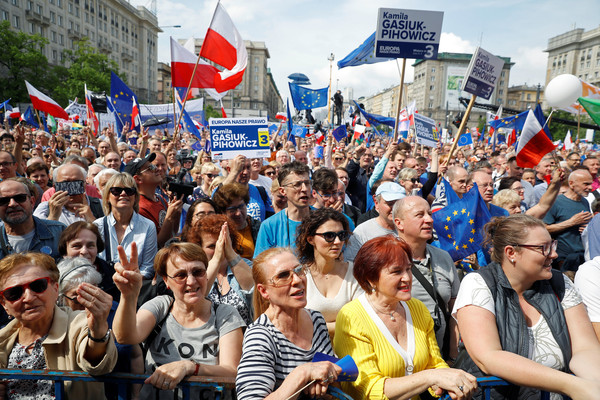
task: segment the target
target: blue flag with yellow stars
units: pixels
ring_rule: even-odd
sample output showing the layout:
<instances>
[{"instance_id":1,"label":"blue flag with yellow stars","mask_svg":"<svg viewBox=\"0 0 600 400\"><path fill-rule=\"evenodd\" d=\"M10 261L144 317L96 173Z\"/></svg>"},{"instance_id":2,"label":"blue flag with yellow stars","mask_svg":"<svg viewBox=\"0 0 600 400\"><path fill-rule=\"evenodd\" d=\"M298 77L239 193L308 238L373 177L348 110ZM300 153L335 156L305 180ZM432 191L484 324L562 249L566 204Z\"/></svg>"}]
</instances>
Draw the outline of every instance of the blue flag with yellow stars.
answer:
<instances>
[{"instance_id":1,"label":"blue flag with yellow stars","mask_svg":"<svg viewBox=\"0 0 600 400\"><path fill-rule=\"evenodd\" d=\"M367 112L363 109L360 106L355 100L354 102L357 107L368 122L374 127L381 124L389 126L393 128L395 127L395 118L382 116L381 115L373 114Z\"/></svg>"},{"instance_id":2,"label":"blue flag with yellow stars","mask_svg":"<svg viewBox=\"0 0 600 400\"><path fill-rule=\"evenodd\" d=\"M434 213L433 214L433 225L438 237L440 244L440 248L447 251L455 262L475 253L481 248L484 236L483 226L490 221L491 215L476 185L458 201L451 204Z\"/></svg>"},{"instance_id":3,"label":"blue flag with yellow stars","mask_svg":"<svg viewBox=\"0 0 600 400\"><path fill-rule=\"evenodd\" d=\"M289 83L290 91L294 105L297 110L303 110L323 107L327 106L328 93L329 87L313 90L295 84Z\"/></svg>"},{"instance_id":4,"label":"blue flag with yellow stars","mask_svg":"<svg viewBox=\"0 0 600 400\"><path fill-rule=\"evenodd\" d=\"M123 128L123 124L131 121L131 116L133 105L133 99L134 93L115 73L111 71L111 96L112 106L116 112L118 117L115 118L117 127L118 134L120 134Z\"/></svg>"}]
</instances>

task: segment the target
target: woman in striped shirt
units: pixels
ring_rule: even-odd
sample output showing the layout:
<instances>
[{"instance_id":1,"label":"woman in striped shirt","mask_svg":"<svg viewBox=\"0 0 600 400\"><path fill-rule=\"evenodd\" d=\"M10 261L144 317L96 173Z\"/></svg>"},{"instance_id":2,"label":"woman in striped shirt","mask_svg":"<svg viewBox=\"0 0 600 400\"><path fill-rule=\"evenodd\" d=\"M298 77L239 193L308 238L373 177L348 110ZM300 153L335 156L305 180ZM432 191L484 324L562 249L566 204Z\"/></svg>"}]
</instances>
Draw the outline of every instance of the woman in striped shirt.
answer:
<instances>
[{"instance_id":1,"label":"woman in striped shirt","mask_svg":"<svg viewBox=\"0 0 600 400\"><path fill-rule=\"evenodd\" d=\"M312 362L315 353L319 352L334 355L329 337L326 322L319 312L305 309L306 301L306 270L288 248L275 248L264 251L254 259L253 275L256 285L254 296L254 305L255 315L259 315L256 321L248 327L244 337L242 356L238 369L236 387L238 400L261 399L273 396L286 399L296 399L303 392L311 397L320 396L326 392L329 384L337 379L341 369L331 362Z\"/></svg>"}]
</instances>

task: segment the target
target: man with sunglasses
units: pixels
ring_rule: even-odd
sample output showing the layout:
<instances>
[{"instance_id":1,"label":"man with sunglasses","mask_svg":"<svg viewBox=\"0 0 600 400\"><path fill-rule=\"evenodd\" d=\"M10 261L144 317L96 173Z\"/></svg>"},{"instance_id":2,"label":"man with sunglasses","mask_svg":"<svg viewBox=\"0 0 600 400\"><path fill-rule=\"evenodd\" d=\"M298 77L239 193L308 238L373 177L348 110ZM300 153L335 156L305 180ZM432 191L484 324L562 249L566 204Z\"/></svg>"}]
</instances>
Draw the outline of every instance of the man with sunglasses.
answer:
<instances>
[{"instance_id":1,"label":"man with sunglasses","mask_svg":"<svg viewBox=\"0 0 600 400\"><path fill-rule=\"evenodd\" d=\"M140 195L139 208L139 214L153 222L156 228L158 244L159 248L163 246L168 240L174 236L178 227L183 203L183 199L174 199L168 202L160 196L156 195L156 191L162 182L162 177L156 166L152 163L156 157L156 153L151 153L143 159L136 159L125 166L124 172L128 173L132 175L137 184Z\"/></svg>"},{"instance_id":2,"label":"man with sunglasses","mask_svg":"<svg viewBox=\"0 0 600 400\"><path fill-rule=\"evenodd\" d=\"M413 268L412 297L419 299L426 305L435 323L436 338L441 351L446 353L451 359L456 359L458 352L458 332L456 321L452 318L446 318L453 307L460 285L458 275L452 259L447 252L427 243L433 238L433 220L428 202L420 196L408 196L396 202L393 211L394 221L398 236L402 239L411 247L413 258ZM446 324L450 323L449 338L445 338ZM421 275L419 279L415 278L415 267ZM422 284L421 279L426 282L427 288Z\"/></svg>"},{"instance_id":3,"label":"man with sunglasses","mask_svg":"<svg viewBox=\"0 0 600 400\"><path fill-rule=\"evenodd\" d=\"M34 214L37 218L59 221L68 226L73 223L79 221L93 222L95 220L104 216L101 200L87 195L85 189L87 175L85 169L78 165L74 164L63 164L54 170L54 179L56 191L52 195L48 201L42 201L35 210Z\"/></svg>"},{"instance_id":4,"label":"man with sunglasses","mask_svg":"<svg viewBox=\"0 0 600 400\"><path fill-rule=\"evenodd\" d=\"M0 259L9 254L30 251L35 251L50 255L56 259L60 257L58 250L58 243L61 233L67 227L59 221L43 220L33 216L34 199L26 185L12 179L0 181L0 219L2 223L0 227Z\"/></svg>"}]
</instances>

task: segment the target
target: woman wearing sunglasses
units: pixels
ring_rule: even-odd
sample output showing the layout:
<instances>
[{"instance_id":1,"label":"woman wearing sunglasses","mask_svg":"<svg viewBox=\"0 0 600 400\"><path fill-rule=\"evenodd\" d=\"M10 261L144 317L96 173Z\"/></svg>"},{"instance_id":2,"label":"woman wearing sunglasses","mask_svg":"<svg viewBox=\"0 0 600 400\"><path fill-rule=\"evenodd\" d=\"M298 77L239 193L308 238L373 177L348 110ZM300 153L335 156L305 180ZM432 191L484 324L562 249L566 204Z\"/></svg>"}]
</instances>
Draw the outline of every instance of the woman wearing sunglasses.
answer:
<instances>
[{"instance_id":1,"label":"woman wearing sunglasses","mask_svg":"<svg viewBox=\"0 0 600 400\"><path fill-rule=\"evenodd\" d=\"M321 208L314 211L300 224L296 242L300 261L307 267L307 308L321 312L326 321L330 337L334 336L336 316L338 312L344 305L360 295L363 291L353 275L352 263L341 260L342 250L351 235L347 218L341 213L330 208Z\"/></svg>"},{"instance_id":2,"label":"woman wearing sunglasses","mask_svg":"<svg viewBox=\"0 0 600 400\"><path fill-rule=\"evenodd\" d=\"M460 352L455 365L477 375L496 375L512 384L498 387L491 392L494 399L513 399L538 398L540 389L551 392L551 399L561 399L559 393L575 399L594 398L600 391L600 346L580 295L566 276L550 267L557 255L556 246L542 221L530 216L519 214L493 220L485 226L487 239L492 246L492 263L486 267L468 275L463 279L453 310L465 348Z\"/></svg>"},{"instance_id":3,"label":"woman wearing sunglasses","mask_svg":"<svg viewBox=\"0 0 600 400\"><path fill-rule=\"evenodd\" d=\"M7 256L0 261L0 301L8 314L13 317L12 321L0 331L0 368L69 370L82 371L95 375L105 374L112 371L117 361L117 351L107 320L112 302L110 296L93 285L81 284L73 295L86 312L82 313L57 307L59 271L54 261L50 256L40 253L18 253ZM6 382L6 395L10 398L45 398L53 398L55 394L53 381L31 381L20 380ZM66 381L65 386L66 398L81 399L104 399L104 389L102 383L73 382Z\"/></svg>"},{"instance_id":4,"label":"woman wearing sunglasses","mask_svg":"<svg viewBox=\"0 0 600 400\"><path fill-rule=\"evenodd\" d=\"M145 382L161 390L160 399L173 399L173 390L181 380L190 375L234 377L241 355L244 322L234 308L226 304L213 304L206 296L208 259L201 247L192 243L175 243L158 251L154 265L156 272L173 292L173 296L158 296L147 302L136 312L138 297L142 284L142 277L138 268L136 248L133 244L131 259L127 257L123 248L119 246L120 263L115 265L115 283L121 292L121 298L113 323L114 332L119 343L132 344L144 343L146 349L145 372L151 375ZM139 398L146 399L159 398L154 387L144 385ZM206 398L197 390L191 390L190 398Z\"/></svg>"},{"instance_id":5,"label":"woman wearing sunglasses","mask_svg":"<svg viewBox=\"0 0 600 400\"><path fill-rule=\"evenodd\" d=\"M214 179L220 174L220 170L218 166L211 162L208 162L201 165L201 175L202 181L200 185L195 188L191 197L189 200L193 201L198 200L204 198L210 198L211 196L210 186Z\"/></svg>"},{"instance_id":6,"label":"woman wearing sunglasses","mask_svg":"<svg viewBox=\"0 0 600 400\"><path fill-rule=\"evenodd\" d=\"M102 196L103 209L106 216L98 219L94 223L98 228L106 249L97 255L112 265L120 260L117 250L117 246L123 246L127 254L131 254L132 243L137 243L139 254L138 260L144 279L152 279L154 275L153 263L157 250L157 239L156 228L153 222L138 214L140 194L137 189L137 185L133 177L126 173L118 173L110 178L103 189Z\"/></svg>"},{"instance_id":7,"label":"woman wearing sunglasses","mask_svg":"<svg viewBox=\"0 0 600 400\"><path fill-rule=\"evenodd\" d=\"M252 272L256 285L254 296L254 309L258 317L253 324L249 325L244 337L243 351L236 379L236 391L238 400L261 399L268 397L283 399L294 399L304 390L312 397L324 394L329 384L335 381L341 370L338 366L329 362L311 362L317 352L334 355L329 337L326 322L318 311L306 309L306 267L301 264L289 248L271 248L258 255L254 260Z\"/></svg>"}]
</instances>

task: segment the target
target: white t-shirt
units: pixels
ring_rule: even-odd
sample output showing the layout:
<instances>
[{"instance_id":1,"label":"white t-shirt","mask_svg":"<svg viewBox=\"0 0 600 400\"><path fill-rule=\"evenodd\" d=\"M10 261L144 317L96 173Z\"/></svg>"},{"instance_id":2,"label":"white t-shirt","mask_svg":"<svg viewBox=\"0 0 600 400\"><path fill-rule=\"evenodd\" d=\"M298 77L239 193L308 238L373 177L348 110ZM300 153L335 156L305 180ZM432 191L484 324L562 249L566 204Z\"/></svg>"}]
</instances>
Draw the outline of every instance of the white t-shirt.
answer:
<instances>
[{"instance_id":1,"label":"white t-shirt","mask_svg":"<svg viewBox=\"0 0 600 400\"><path fill-rule=\"evenodd\" d=\"M555 369L560 369L564 367L564 361L562 352L558 344L552 335L549 327L545 319L541 316L538 321L534 322L534 326L528 327L529 339L529 354L528 358L542 365ZM490 290L482 277L476 273L471 273L464 277L452 312L452 314L456 319L456 313L460 308L471 305L479 306L495 315L495 303ZM561 304L564 311L583 302L573 283L564 275L565 287L565 294Z\"/></svg>"},{"instance_id":2,"label":"white t-shirt","mask_svg":"<svg viewBox=\"0 0 600 400\"><path fill-rule=\"evenodd\" d=\"M580 266L575 277L575 286L581 295L589 317L592 322L600 322L600 255L586 262Z\"/></svg>"}]
</instances>

